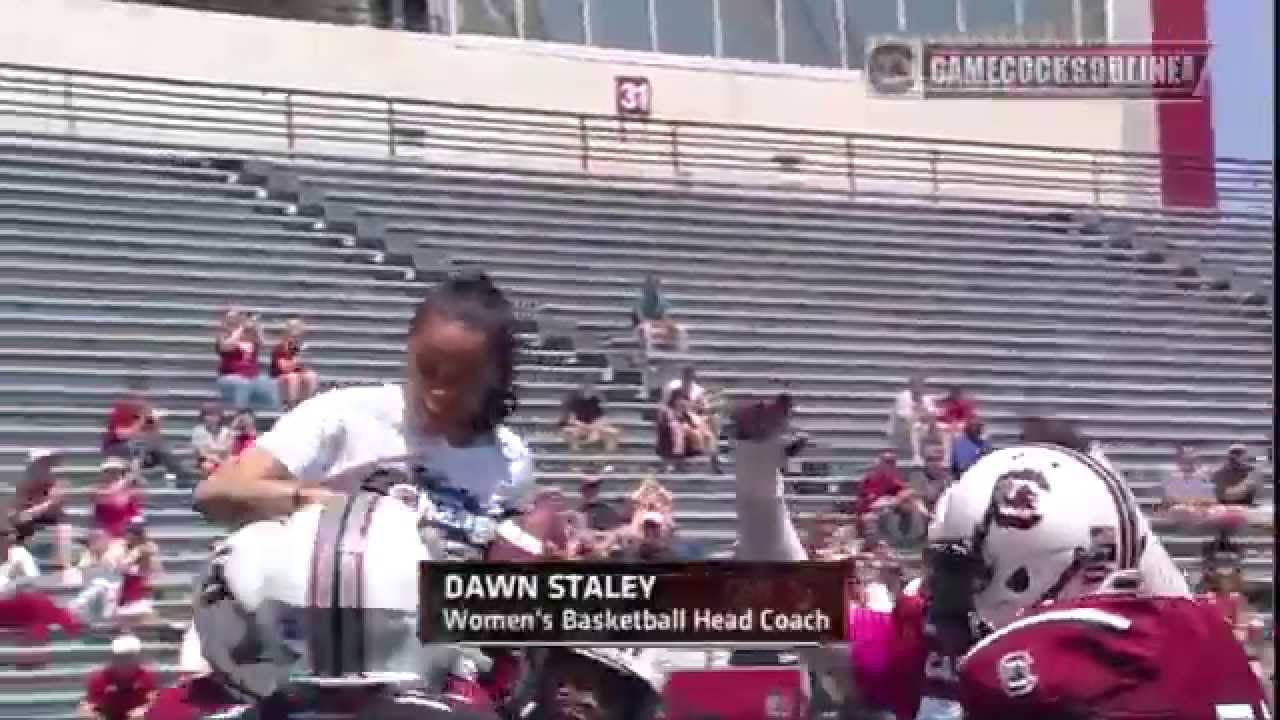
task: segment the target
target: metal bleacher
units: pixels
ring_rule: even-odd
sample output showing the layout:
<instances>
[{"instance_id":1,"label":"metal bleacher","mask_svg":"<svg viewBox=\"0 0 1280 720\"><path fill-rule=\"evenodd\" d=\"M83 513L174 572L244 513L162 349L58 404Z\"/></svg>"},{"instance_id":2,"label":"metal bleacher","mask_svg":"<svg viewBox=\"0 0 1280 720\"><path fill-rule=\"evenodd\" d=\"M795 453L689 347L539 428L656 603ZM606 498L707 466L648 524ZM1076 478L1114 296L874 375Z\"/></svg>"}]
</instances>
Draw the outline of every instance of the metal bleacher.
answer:
<instances>
[{"instance_id":1,"label":"metal bleacher","mask_svg":"<svg viewBox=\"0 0 1280 720\"><path fill-rule=\"evenodd\" d=\"M485 267L527 311L527 351L519 370L521 409L514 423L535 449L541 483L563 485L572 496L582 463L611 464L604 491L618 498L656 469L647 395L628 343L628 311L644 273L661 274L676 317L689 329L689 352L650 358L659 374L690 361L708 383L739 397L787 390L799 400L798 423L815 438L809 458L827 463L831 476L791 480L829 484L835 493L791 495L801 515L829 508L882 447L889 402L912 369L928 373L936 389L959 383L977 395L995 442L1010 440L1021 417L1043 411L1075 418L1101 442L1146 504L1154 503L1173 442L1192 441L1212 463L1235 441L1261 452L1271 444L1271 308L1243 302L1237 287L1189 274L1184 260L1150 245L1118 240L1071 215L1028 203L949 204L903 195L867 199L789 188L592 177L579 172L268 152L253 148L191 149L25 134L0 134L0 480L0 495L9 494L31 446L64 447L78 525L84 530L106 408L132 383L143 380L175 446L186 442L198 405L214 396L212 335L218 309L233 304L256 308L269 326L296 312L311 326L308 361L331 384L398 380L407 316L429 281L462 266ZM157 608L168 621L185 622L191 577L220 533L190 510L190 493L158 481L147 487L146 520L166 559ZM71 717L87 668L105 657L105 639L57 639L45 670L0 670L0 720ZM1173 248L1218 245L1250 273L1269 277L1270 222L1254 217L1122 212L1110 211ZM617 457L568 455L553 425L562 394L588 376L601 378L625 437ZM681 534L715 554L733 537L732 477L693 472L662 477L676 495ZM1270 520L1242 534L1250 579L1270 583ZM1202 536L1160 526L1171 550L1191 569ZM176 641L159 627L146 633L149 655L164 666L176 656ZM27 653L0 636L0 665L11 665ZM1265 503L1272 502L1271 468L1266 464ZM49 586L63 600L74 590Z\"/></svg>"}]
</instances>

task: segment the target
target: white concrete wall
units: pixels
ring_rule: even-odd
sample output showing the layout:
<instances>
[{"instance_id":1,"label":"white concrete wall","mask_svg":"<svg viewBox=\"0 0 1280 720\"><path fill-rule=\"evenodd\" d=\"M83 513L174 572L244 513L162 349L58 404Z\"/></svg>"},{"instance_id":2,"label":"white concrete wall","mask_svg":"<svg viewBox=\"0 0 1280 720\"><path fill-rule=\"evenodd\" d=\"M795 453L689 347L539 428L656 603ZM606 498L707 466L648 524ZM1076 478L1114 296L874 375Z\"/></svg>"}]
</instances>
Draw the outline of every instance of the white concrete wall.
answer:
<instances>
[{"instance_id":1,"label":"white concrete wall","mask_svg":"<svg viewBox=\"0 0 1280 720\"><path fill-rule=\"evenodd\" d=\"M6 62L207 81L267 85L593 113L613 113L615 75L643 75L652 80L655 117L891 134L957 140L979 140L1113 150L1154 150L1150 120L1130 101L956 100L882 99L868 96L861 73L617 52L488 38L427 36L370 29L254 18L95 0L0 0L0 62Z\"/></svg>"},{"instance_id":2,"label":"white concrete wall","mask_svg":"<svg viewBox=\"0 0 1280 720\"><path fill-rule=\"evenodd\" d=\"M1108 5L1110 41L1120 43L1150 43L1152 38L1152 20L1150 3L1159 0L1110 0ZM1156 152L1160 149L1156 123L1155 102L1143 100L1124 101L1121 125L1121 146L1128 150L1138 152Z\"/></svg>"}]
</instances>

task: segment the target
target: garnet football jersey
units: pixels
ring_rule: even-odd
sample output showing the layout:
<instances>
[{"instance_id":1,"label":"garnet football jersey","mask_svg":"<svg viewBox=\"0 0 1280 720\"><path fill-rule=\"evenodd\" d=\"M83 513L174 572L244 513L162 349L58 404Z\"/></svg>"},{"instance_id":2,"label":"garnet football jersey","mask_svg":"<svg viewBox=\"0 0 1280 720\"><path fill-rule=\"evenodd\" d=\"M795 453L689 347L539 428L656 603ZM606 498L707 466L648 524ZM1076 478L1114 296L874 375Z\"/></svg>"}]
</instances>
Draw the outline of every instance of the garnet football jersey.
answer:
<instances>
[{"instance_id":1,"label":"garnet football jersey","mask_svg":"<svg viewBox=\"0 0 1280 720\"><path fill-rule=\"evenodd\" d=\"M1060 720L1064 718L1099 720L1257 720L1269 718L1262 689L1242 648L1217 610L1190 598L1158 598L1108 593L1055 604L1012 623L979 642L960 663L961 699L967 716L989 720Z\"/></svg>"}]
</instances>

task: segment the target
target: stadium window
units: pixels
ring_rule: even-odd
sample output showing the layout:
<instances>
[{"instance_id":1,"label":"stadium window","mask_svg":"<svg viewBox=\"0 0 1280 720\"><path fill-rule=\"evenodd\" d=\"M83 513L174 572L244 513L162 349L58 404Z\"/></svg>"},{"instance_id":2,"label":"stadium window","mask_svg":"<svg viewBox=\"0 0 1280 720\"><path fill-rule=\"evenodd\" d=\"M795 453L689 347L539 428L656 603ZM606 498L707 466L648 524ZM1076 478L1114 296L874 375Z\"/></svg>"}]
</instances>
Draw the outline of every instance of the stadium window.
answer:
<instances>
[{"instance_id":1,"label":"stadium window","mask_svg":"<svg viewBox=\"0 0 1280 720\"><path fill-rule=\"evenodd\" d=\"M777 0L721 0L719 5L723 39L723 53L726 57L760 61L775 62L779 61L777 22Z\"/></svg>"},{"instance_id":2,"label":"stadium window","mask_svg":"<svg viewBox=\"0 0 1280 720\"><path fill-rule=\"evenodd\" d=\"M1074 18L1074 0L1020 0L1023 4L1022 19L1023 36L1029 39L1044 40L1074 41L1076 36Z\"/></svg>"},{"instance_id":3,"label":"stadium window","mask_svg":"<svg viewBox=\"0 0 1280 720\"><path fill-rule=\"evenodd\" d=\"M846 41L848 49L848 60L850 68L862 68L865 63L867 37L903 32L898 0L843 0L844 4Z\"/></svg>"},{"instance_id":4,"label":"stadium window","mask_svg":"<svg viewBox=\"0 0 1280 720\"><path fill-rule=\"evenodd\" d=\"M1079 0L1081 17L1080 22L1082 39L1086 41L1104 41L1108 39L1108 27L1107 0Z\"/></svg>"},{"instance_id":5,"label":"stadium window","mask_svg":"<svg viewBox=\"0 0 1280 720\"><path fill-rule=\"evenodd\" d=\"M524 0L524 26L526 38L534 40L563 43L581 44L585 42L585 22L583 8L583 0Z\"/></svg>"},{"instance_id":6,"label":"stadium window","mask_svg":"<svg viewBox=\"0 0 1280 720\"><path fill-rule=\"evenodd\" d=\"M515 0L457 0L457 27L459 33L517 37L519 33Z\"/></svg>"},{"instance_id":7,"label":"stadium window","mask_svg":"<svg viewBox=\"0 0 1280 720\"><path fill-rule=\"evenodd\" d=\"M590 15L592 44L616 49L648 51L654 49L651 36L651 25L649 13L649 0L593 0Z\"/></svg>"},{"instance_id":8,"label":"stadium window","mask_svg":"<svg viewBox=\"0 0 1280 720\"><path fill-rule=\"evenodd\" d=\"M930 35L949 35L959 31L957 5L956 0L905 0L906 31L911 34Z\"/></svg>"},{"instance_id":9,"label":"stadium window","mask_svg":"<svg viewBox=\"0 0 1280 720\"><path fill-rule=\"evenodd\" d=\"M838 21L835 0L783 0L783 17L785 62L803 65L827 67L841 67Z\"/></svg>"},{"instance_id":10,"label":"stadium window","mask_svg":"<svg viewBox=\"0 0 1280 720\"><path fill-rule=\"evenodd\" d=\"M657 17L657 43L660 52L709 57L715 54L714 0L655 0L655 10Z\"/></svg>"},{"instance_id":11,"label":"stadium window","mask_svg":"<svg viewBox=\"0 0 1280 720\"><path fill-rule=\"evenodd\" d=\"M964 11L966 34L984 37L1004 37L1017 35L1017 13L1016 0L964 0L965 4Z\"/></svg>"}]
</instances>

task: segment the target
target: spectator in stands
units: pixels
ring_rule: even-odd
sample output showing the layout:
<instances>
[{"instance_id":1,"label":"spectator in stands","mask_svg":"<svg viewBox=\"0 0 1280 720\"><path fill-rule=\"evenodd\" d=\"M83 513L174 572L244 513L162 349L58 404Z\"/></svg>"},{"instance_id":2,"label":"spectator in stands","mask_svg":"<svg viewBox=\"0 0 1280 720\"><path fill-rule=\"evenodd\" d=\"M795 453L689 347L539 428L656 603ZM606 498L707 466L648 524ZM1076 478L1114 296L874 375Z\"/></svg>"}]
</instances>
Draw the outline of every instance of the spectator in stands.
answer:
<instances>
[{"instance_id":1,"label":"spectator in stands","mask_svg":"<svg viewBox=\"0 0 1280 720\"><path fill-rule=\"evenodd\" d=\"M962 387L952 385L944 397L936 402L938 423L941 428L950 435L957 435L963 432L968 423L978 418L978 409L976 403Z\"/></svg>"},{"instance_id":2,"label":"spectator in stands","mask_svg":"<svg viewBox=\"0 0 1280 720\"><path fill-rule=\"evenodd\" d=\"M83 621L89 623L100 623L109 620L114 614L121 582L121 567L126 551L123 539L114 537L102 530L93 530L77 565L84 578L84 586L70 604L69 609Z\"/></svg>"},{"instance_id":3,"label":"spectator in stands","mask_svg":"<svg viewBox=\"0 0 1280 720\"><path fill-rule=\"evenodd\" d=\"M216 340L216 348L219 358L217 385L224 404L237 410L246 409L256 404L262 407L275 408L278 403L275 383L271 378L260 373L259 358L263 341L257 315L237 309L225 311Z\"/></svg>"},{"instance_id":4,"label":"spectator in stands","mask_svg":"<svg viewBox=\"0 0 1280 720\"><path fill-rule=\"evenodd\" d=\"M1229 448L1224 463L1214 473L1212 477L1216 499L1221 505L1253 506L1257 492L1257 482L1252 478L1255 468L1249 461L1247 447L1237 443Z\"/></svg>"},{"instance_id":5,"label":"spectator in stands","mask_svg":"<svg viewBox=\"0 0 1280 720\"><path fill-rule=\"evenodd\" d=\"M1165 479L1163 507L1173 513L1201 513L1214 503L1214 488L1194 449L1186 444L1177 444L1174 449L1174 462Z\"/></svg>"},{"instance_id":6,"label":"spectator in stands","mask_svg":"<svg viewBox=\"0 0 1280 720\"><path fill-rule=\"evenodd\" d=\"M272 351L270 369L270 373L277 383L278 396L285 409L291 409L299 403L315 394L318 388L318 375L302 362L302 357L306 327L301 318L293 317L286 321L281 339Z\"/></svg>"},{"instance_id":7,"label":"spectator in stands","mask_svg":"<svg viewBox=\"0 0 1280 720\"><path fill-rule=\"evenodd\" d=\"M896 454L887 450L881 456L879 464L868 472L861 481L856 508L861 529L865 533L869 526L875 526L877 537L903 544L921 534L924 518L920 512L922 502L910 488L898 470Z\"/></svg>"},{"instance_id":8,"label":"spectator in stands","mask_svg":"<svg viewBox=\"0 0 1280 720\"><path fill-rule=\"evenodd\" d=\"M33 646L44 645L48 639L51 626L58 626L71 637L81 633L81 625L72 614L59 607L45 594L29 587L40 574L38 566L31 554L17 542L16 529L0 516L0 629L20 631L26 644ZM33 667L43 664L43 659L28 657L21 665L25 667Z\"/></svg>"},{"instance_id":9,"label":"spectator in stands","mask_svg":"<svg viewBox=\"0 0 1280 720\"><path fill-rule=\"evenodd\" d=\"M668 471L681 469L687 459L709 454L713 472L720 472L719 459L710 451L716 442L703 418L692 411L687 395L681 389L671 393L667 402L659 406L657 416L657 454L666 464Z\"/></svg>"},{"instance_id":10,"label":"spectator in stands","mask_svg":"<svg viewBox=\"0 0 1280 720\"><path fill-rule=\"evenodd\" d=\"M196 461L202 475L206 477L217 469L230 455L234 437L221 406L213 403L203 405L200 411L200 422L193 428L191 442Z\"/></svg>"},{"instance_id":11,"label":"spectator in stands","mask_svg":"<svg viewBox=\"0 0 1280 720\"><path fill-rule=\"evenodd\" d=\"M954 438L951 444L950 461L951 474L958 479L979 458L991 451L990 443L984 436L984 423L976 418L971 420L966 424L962 433Z\"/></svg>"},{"instance_id":12,"label":"spectator in stands","mask_svg":"<svg viewBox=\"0 0 1280 720\"><path fill-rule=\"evenodd\" d=\"M920 482L915 494L915 511L926 518L932 518L934 509L938 500L946 488L950 486L959 475L953 475L947 466L945 454L940 446L927 449L924 467L920 473Z\"/></svg>"},{"instance_id":13,"label":"spectator in stands","mask_svg":"<svg viewBox=\"0 0 1280 720\"><path fill-rule=\"evenodd\" d=\"M679 376L671 380L663 387L660 400L666 403L672 393L678 390L683 390L695 407L705 405L707 401L707 390L698 382L696 368L691 365L686 365L681 368L681 372Z\"/></svg>"},{"instance_id":14,"label":"spectator in stands","mask_svg":"<svg viewBox=\"0 0 1280 720\"><path fill-rule=\"evenodd\" d=\"M546 535L542 537L546 548L551 555L558 558L565 558L568 554L571 536L571 524L568 517L571 513L566 499L563 492L558 487L542 487L537 490L530 502L530 513L549 512L551 517L558 516L565 519L565 523L553 523Z\"/></svg>"},{"instance_id":15,"label":"spectator in stands","mask_svg":"<svg viewBox=\"0 0 1280 720\"><path fill-rule=\"evenodd\" d=\"M687 365L682 368L680 376L669 381L663 388L661 396L661 403L668 402L672 394L678 390L683 391L688 398L690 410L700 418L711 434L713 441L711 448L711 461L718 473L721 462L719 455L719 441L721 430L721 413L723 406L719 393L708 390L698 382L695 368L691 365Z\"/></svg>"},{"instance_id":16,"label":"spectator in stands","mask_svg":"<svg viewBox=\"0 0 1280 720\"><path fill-rule=\"evenodd\" d=\"M121 564L122 577L115 617L120 632L129 632L134 628L153 619L152 579L162 571L159 549L148 536L144 525L136 523L127 530L125 537L125 549Z\"/></svg>"},{"instance_id":17,"label":"spectator in stands","mask_svg":"<svg viewBox=\"0 0 1280 720\"><path fill-rule=\"evenodd\" d=\"M683 351L687 345L685 329L671 318L669 304L664 295L659 277L650 273L645 279L638 299L632 311L632 319L637 338L647 355L656 347L661 347Z\"/></svg>"},{"instance_id":18,"label":"spectator in stands","mask_svg":"<svg viewBox=\"0 0 1280 720\"><path fill-rule=\"evenodd\" d=\"M591 380L587 379L577 388L566 395L562 405L562 412L559 422L562 432L571 452L577 452L583 444L601 444L606 453L616 453L619 436L619 430L608 421L603 398Z\"/></svg>"},{"instance_id":19,"label":"spectator in stands","mask_svg":"<svg viewBox=\"0 0 1280 720\"><path fill-rule=\"evenodd\" d=\"M946 395L936 401L937 415L937 426L944 449L949 459L954 440L963 434L968 423L978 419L978 408L976 403L964 389L958 386L951 386Z\"/></svg>"},{"instance_id":20,"label":"spectator in stands","mask_svg":"<svg viewBox=\"0 0 1280 720\"><path fill-rule=\"evenodd\" d=\"M30 552L18 542L16 529L0 517L0 597L8 595L40 575L38 566ZM0 617L0 625L3 625L4 618Z\"/></svg>"},{"instance_id":21,"label":"spectator in stands","mask_svg":"<svg viewBox=\"0 0 1280 720\"><path fill-rule=\"evenodd\" d=\"M671 520L673 516L674 498L672 492L650 475L644 479L632 494L629 500L630 511L628 515L628 521L634 525L635 518L646 512L657 512L665 518L664 522Z\"/></svg>"},{"instance_id":22,"label":"spectator in stands","mask_svg":"<svg viewBox=\"0 0 1280 720\"><path fill-rule=\"evenodd\" d=\"M625 562L663 562L679 560L679 556L675 551L673 539L674 529L667 516L658 511L649 510L639 513L628 532L619 533L619 543L613 555L613 559Z\"/></svg>"},{"instance_id":23,"label":"spectator in stands","mask_svg":"<svg viewBox=\"0 0 1280 720\"><path fill-rule=\"evenodd\" d=\"M199 639L193 626L185 633L179 658L177 683L159 690L145 715L145 720L198 720L215 717L233 717L233 709L242 705L229 691L225 683L215 675L202 655Z\"/></svg>"},{"instance_id":24,"label":"spectator in stands","mask_svg":"<svg viewBox=\"0 0 1280 720\"><path fill-rule=\"evenodd\" d=\"M846 547L839 532L840 524L836 516L830 513L819 513L814 516L808 534L806 548L810 557L819 560L837 560L846 559L850 548Z\"/></svg>"},{"instance_id":25,"label":"spectator in stands","mask_svg":"<svg viewBox=\"0 0 1280 720\"><path fill-rule=\"evenodd\" d=\"M236 414L230 425L231 435L230 455L234 457L255 446L257 437L257 431L256 418L253 412L248 410L242 410Z\"/></svg>"},{"instance_id":26,"label":"spectator in stands","mask_svg":"<svg viewBox=\"0 0 1280 720\"><path fill-rule=\"evenodd\" d=\"M937 410L932 400L925 393L926 380L922 374L916 373L911 376L908 386L896 396L888 431L894 447L900 450L910 450L913 465L922 465L927 435L932 427L936 427Z\"/></svg>"},{"instance_id":27,"label":"spectator in stands","mask_svg":"<svg viewBox=\"0 0 1280 720\"><path fill-rule=\"evenodd\" d=\"M91 673L87 679L85 696L79 707L79 715L84 720L142 720L157 690L156 678L143 663L141 658L142 644L136 636L126 634L115 638L111 645L111 656L107 665Z\"/></svg>"},{"instance_id":28,"label":"spectator in stands","mask_svg":"<svg viewBox=\"0 0 1280 720\"><path fill-rule=\"evenodd\" d=\"M44 448L35 448L29 451L25 477L18 485L10 522L15 531L18 543L23 545L41 528L51 528L54 534L55 550L55 561L63 571L63 581L71 585L79 581L72 564L71 527L64 514L65 487L56 475L56 468L61 459L61 451Z\"/></svg>"},{"instance_id":29,"label":"spectator in stands","mask_svg":"<svg viewBox=\"0 0 1280 720\"><path fill-rule=\"evenodd\" d=\"M170 449L162 434L161 427L161 413L157 412L141 392L132 392L112 405L104 434L102 446L103 455L122 458L132 463L139 462L142 469L162 466L181 486L188 487L194 485L190 472Z\"/></svg>"},{"instance_id":30,"label":"spectator in stands","mask_svg":"<svg viewBox=\"0 0 1280 720\"><path fill-rule=\"evenodd\" d=\"M586 527L594 531L603 532L609 532L623 524L623 517L613 505L601 499L599 495L601 482L600 477L592 472L584 474L580 484L581 503L578 510L584 517Z\"/></svg>"},{"instance_id":31,"label":"spectator in stands","mask_svg":"<svg viewBox=\"0 0 1280 720\"><path fill-rule=\"evenodd\" d=\"M1164 480L1163 496L1158 510L1170 521L1183 528L1208 530L1225 540L1229 534L1245 526L1248 522L1248 515L1244 507L1218 501L1215 481L1209 477L1193 449L1185 445L1177 445L1175 449L1175 463Z\"/></svg>"},{"instance_id":32,"label":"spectator in stands","mask_svg":"<svg viewBox=\"0 0 1280 720\"><path fill-rule=\"evenodd\" d=\"M105 459L101 466L99 484L95 494L93 511L96 528L102 531L112 538L123 538L131 525L142 518L142 506L140 494L136 484L137 478L130 464L121 458L112 456Z\"/></svg>"}]
</instances>

